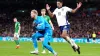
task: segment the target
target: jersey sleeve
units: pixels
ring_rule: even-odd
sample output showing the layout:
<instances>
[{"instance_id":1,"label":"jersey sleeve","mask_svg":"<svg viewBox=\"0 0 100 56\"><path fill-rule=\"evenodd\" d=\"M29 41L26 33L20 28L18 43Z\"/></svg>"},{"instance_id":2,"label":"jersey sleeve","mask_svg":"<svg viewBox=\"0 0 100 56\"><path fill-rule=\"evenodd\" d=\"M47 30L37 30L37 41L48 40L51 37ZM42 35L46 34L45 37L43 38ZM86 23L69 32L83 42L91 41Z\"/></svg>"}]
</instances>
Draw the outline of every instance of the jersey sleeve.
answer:
<instances>
[{"instance_id":1,"label":"jersey sleeve","mask_svg":"<svg viewBox=\"0 0 100 56\"><path fill-rule=\"evenodd\" d=\"M68 7L65 6L64 8L66 11L67 12L72 12L72 9Z\"/></svg>"},{"instance_id":2,"label":"jersey sleeve","mask_svg":"<svg viewBox=\"0 0 100 56\"><path fill-rule=\"evenodd\" d=\"M51 20L49 16L48 17L48 21L50 21Z\"/></svg>"},{"instance_id":3,"label":"jersey sleeve","mask_svg":"<svg viewBox=\"0 0 100 56\"><path fill-rule=\"evenodd\" d=\"M55 16L57 13L57 8L56 8L53 13Z\"/></svg>"},{"instance_id":4,"label":"jersey sleeve","mask_svg":"<svg viewBox=\"0 0 100 56\"><path fill-rule=\"evenodd\" d=\"M18 23L17 23L19 27L20 25L19 21Z\"/></svg>"}]
</instances>

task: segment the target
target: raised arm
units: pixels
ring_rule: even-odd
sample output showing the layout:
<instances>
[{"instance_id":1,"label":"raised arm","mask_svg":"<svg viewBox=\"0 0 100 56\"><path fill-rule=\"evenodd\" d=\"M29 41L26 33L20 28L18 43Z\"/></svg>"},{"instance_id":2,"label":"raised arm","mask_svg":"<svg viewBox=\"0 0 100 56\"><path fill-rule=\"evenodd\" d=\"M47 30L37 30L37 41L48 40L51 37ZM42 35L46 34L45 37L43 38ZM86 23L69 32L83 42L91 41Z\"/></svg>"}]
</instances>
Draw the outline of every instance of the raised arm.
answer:
<instances>
[{"instance_id":1,"label":"raised arm","mask_svg":"<svg viewBox=\"0 0 100 56\"><path fill-rule=\"evenodd\" d=\"M80 1L78 4L77 2L77 7L70 12L75 13L82 5L82 3Z\"/></svg>"},{"instance_id":2,"label":"raised arm","mask_svg":"<svg viewBox=\"0 0 100 56\"><path fill-rule=\"evenodd\" d=\"M55 17L54 16L54 15L50 10L51 7L47 4L46 3L46 8L48 13L51 18Z\"/></svg>"}]
</instances>

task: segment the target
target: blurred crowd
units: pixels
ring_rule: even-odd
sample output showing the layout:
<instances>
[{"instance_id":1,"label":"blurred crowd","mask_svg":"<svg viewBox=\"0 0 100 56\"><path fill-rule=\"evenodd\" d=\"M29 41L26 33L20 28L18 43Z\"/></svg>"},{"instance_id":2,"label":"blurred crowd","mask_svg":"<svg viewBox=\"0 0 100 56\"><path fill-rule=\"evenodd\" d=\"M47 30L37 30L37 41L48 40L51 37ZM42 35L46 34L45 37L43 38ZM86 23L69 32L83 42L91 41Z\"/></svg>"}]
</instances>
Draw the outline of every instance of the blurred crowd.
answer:
<instances>
[{"instance_id":1,"label":"blurred crowd","mask_svg":"<svg viewBox=\"0 0 100 56\"><path fill-rule=\"evenodd\" d=\"M100 31L100 25L99 27L100 23L100 17L92 16L90 17L73 17L69 18L72 20L70 20L71 26L71 31L70 32L72 37L87 37L87 33L88 31L91 36L93 32L96 32L97 36L99 37L98 31L99 33Z\"/></svg>"},{"instance_id":2,"label":"blurred crowd","mask_svg":"<svg viewBox=\"0 0 100 56\"><path fill-rule=\"evenodd\" d=\"M96 32L98 38L99 36L98 32L100 32L100 25L99 27L100 23L100 16L87 16L81 15L83 16L69 16L69 21L71 25L71 28L69 33L71 37L77 38L82 37L87 37L88 34L87 33L88 31L91 36L93 32ZM13 18L11 18L11 19L6 17L6 14L1 15L0 13L1 18L0 16L0 37L1 36L5 37L8 36L12 36L13 38L14 30L14 25ZM30 18L30 16L25 16L21 17L18 17L18 20L21 24L21 32L20 36L25 37L31 37L31 36L33 32L32 25L33 19ZM51 19L54 25L55 30L54 31L53 37L60 37L60 31L56 21L57 20ZM4 19L3 17L3 15L5 15Z\"/></svg>"}]
</instances>

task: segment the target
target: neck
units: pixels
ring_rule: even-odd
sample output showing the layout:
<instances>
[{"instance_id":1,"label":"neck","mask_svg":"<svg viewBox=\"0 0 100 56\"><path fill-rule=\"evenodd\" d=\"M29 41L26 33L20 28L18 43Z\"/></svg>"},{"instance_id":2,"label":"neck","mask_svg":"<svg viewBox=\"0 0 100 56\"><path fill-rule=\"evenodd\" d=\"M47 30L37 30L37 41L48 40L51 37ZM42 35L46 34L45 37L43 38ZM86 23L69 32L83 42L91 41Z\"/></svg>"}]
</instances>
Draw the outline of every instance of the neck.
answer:
<instances>
[{"instance_id":1,"label":"neck","mask_svg":"<svg viewBox=\"0 0 100 56\"><path fill-rule=\"evenodd\" d=\"M37 17L37 15L36 15L34 19L38 18Z\"/></svg>"},{"instance_id":2,"label":"neck","mask_svg":"<svg viewBox=\"0 0 100 56\"><path fill-rule=\"evenodd\" d=\"M46 16L44 15L46 14L42 15L42 16Z\"/></svg>"},{"instance_id":3,"label":"neck","mask_svg":"<svg viewBox=\"0 0 100 56\"><path fill-rule=\"evenodd\" d=\"M62 8L63 7L58 7L58 9Z\"/></svg>"}]
</instances>

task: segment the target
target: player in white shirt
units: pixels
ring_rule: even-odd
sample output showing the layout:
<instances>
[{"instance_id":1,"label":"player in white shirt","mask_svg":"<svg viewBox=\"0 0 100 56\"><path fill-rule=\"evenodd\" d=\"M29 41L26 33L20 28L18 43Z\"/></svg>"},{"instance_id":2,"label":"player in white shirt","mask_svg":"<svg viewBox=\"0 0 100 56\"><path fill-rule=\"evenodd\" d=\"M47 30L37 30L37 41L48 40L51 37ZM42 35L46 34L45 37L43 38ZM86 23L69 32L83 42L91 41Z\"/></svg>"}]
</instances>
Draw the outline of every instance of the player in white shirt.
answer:
<instances>
[{"instance_id":1,"label":"player in white shirt","mask_svg":"<svg viewBox=\"0 0 100 56\"><path fill-rule=\"evenodd\" d=\"M61 37L63 37L67 42L68 40L69 45L70 43L72 47L75 52L76 52L77 50L78 54L80 54L80 48L70 37L68 33L68 32L70 29L70 22L69 24L68 19L66 13L67 13L69 12L74 13L81 7L82 3L81 2L77 3L77 7L75 9L71 9L71 8L64 6L63 8L62 4L63 6L63 1L61 0L57 0L57 7L59 7L55 9L53 13L50 11L50 7L47 3L46 8L47 10L50 16L50 17L54 17L54 14L56 16L59 27L61 31Z\"/></svg>"}]
</instances>

